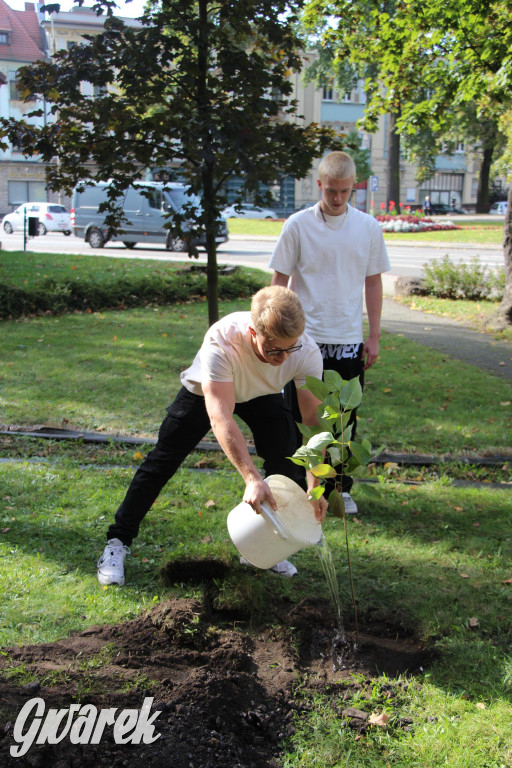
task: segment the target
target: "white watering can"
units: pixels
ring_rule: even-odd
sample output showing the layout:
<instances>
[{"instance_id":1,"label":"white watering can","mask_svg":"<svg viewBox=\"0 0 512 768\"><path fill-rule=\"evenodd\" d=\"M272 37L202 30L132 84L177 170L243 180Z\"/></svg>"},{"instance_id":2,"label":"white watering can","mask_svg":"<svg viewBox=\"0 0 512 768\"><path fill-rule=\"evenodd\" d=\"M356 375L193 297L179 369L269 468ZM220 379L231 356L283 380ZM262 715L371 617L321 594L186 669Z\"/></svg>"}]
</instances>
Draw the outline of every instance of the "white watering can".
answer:
<instances>
[{"instance_id":1,"label":"white watering can","mask_svg":"<svg viewBox=\"0 0 512 768\"><path fill-rule=\"evenodd\" d=\"M274 511L266 502L261 504L262 513L258 515L248 503L242 502L229 513L227 520L228 531L234 544L242 556L251 564L262 569L268 569L280 561L286 559L304 547L318 544L322 535L321 525L315 518L313 508L304 490L292 480L282 475L271 475L266 480L277 503L278 511Z\"/></svg>"}]
</instances>

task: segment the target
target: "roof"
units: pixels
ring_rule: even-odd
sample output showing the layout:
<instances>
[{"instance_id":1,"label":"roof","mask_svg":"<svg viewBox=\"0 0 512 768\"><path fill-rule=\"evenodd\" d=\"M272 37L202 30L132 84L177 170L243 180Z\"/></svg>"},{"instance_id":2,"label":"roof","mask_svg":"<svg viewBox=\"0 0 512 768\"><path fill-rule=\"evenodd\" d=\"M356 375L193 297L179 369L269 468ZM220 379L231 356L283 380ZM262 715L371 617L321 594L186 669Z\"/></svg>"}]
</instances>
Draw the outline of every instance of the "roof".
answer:
<instances>
[{"instance_id":1,"label":"roof","mask_svg":"<svg viewBox=\"0 0 512 768\"><path fill-rule=\"evenodd\" d=\"M25 63L37 61L44 57L44 45L38 17L34 3L25 2L25 11L19 11L11 9L4 0L0 0L0 31L5 31L9 33L9 44L0 44L0 60L21 62Z\"/></svg>"}]
</instances>

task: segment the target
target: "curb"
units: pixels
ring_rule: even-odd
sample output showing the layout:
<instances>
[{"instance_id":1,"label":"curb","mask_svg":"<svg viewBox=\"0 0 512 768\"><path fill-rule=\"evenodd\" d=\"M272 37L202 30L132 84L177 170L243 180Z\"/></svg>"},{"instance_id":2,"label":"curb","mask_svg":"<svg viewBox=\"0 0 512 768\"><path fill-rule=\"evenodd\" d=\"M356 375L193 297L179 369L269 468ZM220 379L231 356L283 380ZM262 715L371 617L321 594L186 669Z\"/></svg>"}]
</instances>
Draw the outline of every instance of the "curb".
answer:
<instances>
[{"instance_id":1,"label":"curb","mask_svg":"<svg viewBox=\"0 0 512 768\"><path fill-rule=\"evenodd\" d=\"M93 432L45 427L29 431L9 429L0 424L0 434L4 435L29 437L58 440L79 440L86 443L93 443L106 444L111 442L128 445L156 445L156 438L143 438L119 435L111 435ZM431 454L417 454L382 452L371 461L376 464L394 463L405 466L424 466L451 463L459 463L469 465L493 466L512 463L512 455L477 456L475 455L457 456L446 454L439 456ZM220 445L214 441L201 441L196 445L196 450L215 451L222 451ZM256 455L255 449L252 445L248 445L249 454Z\"/></svg>"}]
</instances>

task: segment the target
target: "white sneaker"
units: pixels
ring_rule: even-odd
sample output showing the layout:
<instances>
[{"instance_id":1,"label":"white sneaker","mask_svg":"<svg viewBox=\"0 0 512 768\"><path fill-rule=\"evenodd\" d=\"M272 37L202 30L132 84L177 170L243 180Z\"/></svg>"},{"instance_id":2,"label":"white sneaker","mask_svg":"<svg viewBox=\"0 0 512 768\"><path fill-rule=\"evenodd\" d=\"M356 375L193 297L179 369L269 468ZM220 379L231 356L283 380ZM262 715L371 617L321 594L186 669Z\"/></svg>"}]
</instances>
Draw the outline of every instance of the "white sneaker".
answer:
<instances>
[{"instance_id":1,"label":"white sneaker","mask_svg":"<svg viewBox=\"0 0 512 768\"><path fill-rule=\"evenodd\" d=\"M270 568L270 570L286 578L290 578L298 573L297 569L290 561L284 560L279 562Z\"/></svg>"},{"instance_id":2,"label":"white sneaker","mask_svg":"<svg viewBox=\"0 0 512 768\"><path fill-rule=\"evenodd\" d=\"M297 569L290 561L285 560L279 562L270 568L266 569L278 574L286 578L290 578L298 573ZM240 559L240 563L247 566L254 567L247 559L242 556Z\"/></svg>"},{"instance_id":3,"label":"white sneaker","mask_svg":"<svg viewBox=\"0 0 512 768\"><path fill-rule=\"evenodd\" d=\"M97 577L100 584L105 585L118 584L116 585L123 586L125 582L124 571L124 560L126 556L131 550L118 539L115 538L108 541L103 553L99 559L97 565L98 569L97 573Z\"/></svg>"},{"instance_id":4,"label":"white sneaker","mask_svg":"<svg viewBox=\"0 0 512 768\"><path fill-rule=\"evenodd\" d=\"M358 508L356 502L352 498L348 492L343 492L342 495L344 500L345 508L345 514L358 514Z\"/></svg>"}]
</instances>

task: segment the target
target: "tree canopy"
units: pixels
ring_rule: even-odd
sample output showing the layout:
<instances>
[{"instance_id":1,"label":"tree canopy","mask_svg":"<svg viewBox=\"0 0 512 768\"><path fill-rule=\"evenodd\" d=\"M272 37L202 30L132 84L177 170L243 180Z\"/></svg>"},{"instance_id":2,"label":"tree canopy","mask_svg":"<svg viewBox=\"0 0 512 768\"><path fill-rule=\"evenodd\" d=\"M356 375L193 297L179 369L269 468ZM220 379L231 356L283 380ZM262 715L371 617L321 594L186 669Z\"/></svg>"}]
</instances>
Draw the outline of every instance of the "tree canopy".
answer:
<instances>
[{"instance_id":1,"label":"tree canopy","mask_svg":"<svg viewBox=\"0 0 512 768\"><path fill-rule=\"evenodd\" d=\"M297 32L296 2L261 0L167 0L148 4L139 26L128 26L112 15L115 8L110 0L100 0L94 8L108 10L103 33L85 37L84 42L58 52L49 60L19 70L18 86L25 100L45 103L22 120L3 120L1 134L16 142L26 155L38 155L46 162L49 187L69 191L83 179L112 180L109 225L120 225L119 211L115 207L115 197L148 169L179 166L181 176L202 199L202 208L188 213L206 233L208 258L209 320L213 322L218 318L217 295L216 229L219 214L225 200L224 183L234 175L242 180L241 193L258 191L261 184L275 184L277 177L290 174L299 179L308 173L314 158L333 145L333 133L315 124L305 125L297 114L289 74L301 68L300 41ZM95 97L84 95L82 83L90 83Z\"/></svg>"},{"instance_id":2,"label":"tree canopy","mask_svg":"<svg viewBox=\"0 0 512 768\"><path fill-rule=\"evenodd\" d=\"M395 132L409 139L410 146L428 163L425 144L429 136L447 134L464 126L473 126L473 137L480 136L484 151L496 137L496 131L507 136L506 121L512 102L512 0L428 0L308 0L304 17L310 27L322 29L325 42L339 60L347 60L366 77L367 101L365 120L370 127L384 111L396 117ZM506 277L505 297L501 306L501 316L507 323L512 323L512 185L509 189L508 216L506 220L504 253Z\"/></svg>"}]
</instances>

